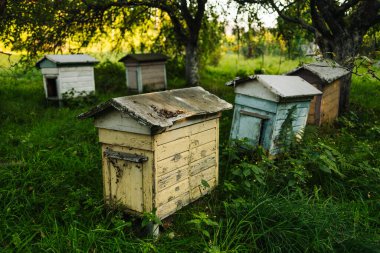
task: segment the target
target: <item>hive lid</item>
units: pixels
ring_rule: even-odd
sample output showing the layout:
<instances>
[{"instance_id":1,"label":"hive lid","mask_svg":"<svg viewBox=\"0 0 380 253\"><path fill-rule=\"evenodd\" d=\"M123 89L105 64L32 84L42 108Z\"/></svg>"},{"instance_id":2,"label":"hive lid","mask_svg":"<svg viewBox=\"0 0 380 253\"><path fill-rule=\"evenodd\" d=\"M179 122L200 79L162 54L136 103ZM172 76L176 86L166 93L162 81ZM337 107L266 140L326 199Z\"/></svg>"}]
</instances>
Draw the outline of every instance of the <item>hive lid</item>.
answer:
<instances>
[{"instance_id":1,"label":"hive lid","mask_svg":"<svg viewBox=\"0 0 380 253\"><path fill-rule=\"evenodd\" d=\"M142 124L151 127L155 127L164 128L172 126L177 121L194 116L211 114L230 109L233 108L231 104L221 99L198 86L198 87L179 89L129 96L114 98L106 102L101 104L89 111L79 115L78 118L83 119L96 116L100 114L105 113L108 108L113 108L133 118Z\"/></svg>"},{"instance_id":2,"label":"hive lid","mask_svg":"<svg viewBox=\"0 0 380 253\"><path fill-rule=\"evenodd\" d=\"M162 54L156 53L150 53L146 54L128 54L119 60L119 62L127 62L131 60L133 61L140 62L152 62L165 61L169 58L168 57Z\"/></svg>"},{"instance_id":3,"label":"hive lid","mask_svg":"<svg viewBox=\"0 0 380 253\"><path fill-rule=\"evenodd\" d=\"M319 77L323 82L330 83L348 74L349 74L349 72L346 68L341 66L337 63L332 61L328 61L324 60L326 61L320 61L307 64L304 64L304 65L293 70L287 73L287 75L290 75L295 73L300 70L304 69L309 71Z\"/></svg>"},{"instance_id":4,"label":"hive lid","mask_svg":"<svg viewBox=\"0 0 380 253\"><path fill-rule=\"evenodd\" d=\"M256 80L262 84L272 92L282 98L303 97L308 97L322 94L322 92L317 89L309 83L300 77L296 76L271 75L270 75L256 75L254 76L250 76L242 78L237 78L225 84L231 86L237 86L240 84L255 80Z\"/></svg>"},{"instance_id":5,"label":"hive lid","mask_svg":"<svg viewBox=\"0 0 380 253\"><path fill-rule=\"evenodd\" d=\"M46 60L48 60L59 65L68 65L83 64L81 65L87 64L92 65L99 62L97 59L86 54L74 54L70 55L46 55L42 58L36 63L36 67L39 68L41 63Z\"/></svg>"}]
</instances>

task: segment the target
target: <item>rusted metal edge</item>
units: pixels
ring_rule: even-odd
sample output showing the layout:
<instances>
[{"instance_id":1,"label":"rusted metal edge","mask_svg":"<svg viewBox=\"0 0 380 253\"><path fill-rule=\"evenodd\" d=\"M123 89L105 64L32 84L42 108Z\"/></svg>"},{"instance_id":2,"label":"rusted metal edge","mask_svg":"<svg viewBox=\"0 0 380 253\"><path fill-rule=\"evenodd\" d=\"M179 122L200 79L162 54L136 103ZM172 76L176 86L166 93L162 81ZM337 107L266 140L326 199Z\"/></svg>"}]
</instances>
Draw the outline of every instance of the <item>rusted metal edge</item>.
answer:
<instances>
[{"instance_id":1,"label":"rusted metal edge","mask_svg":"<svg viewBox=\"0 0 380 253\"><path fill-rule=\"evenodd\" d=\"M148 161L148 157L140 155L127 153L114 151L110 149L106 149L104 152L104 155L108 158L112 158L127 161L137 163L142 163Z\"/></svg>"},{"instance_id":2,"label":"rusted metal edge","mask_svg":"<svg viewBox=\"0 0 380 253\"><path fill-rule=\"evenodd\" d=\"M237 77L232 80L225 83L226 86L234 86L234 87L239 84L243 83L247 81L250 81L255 79L255 76L253 75L245 77Z\"/></svg>"}]
</instances>

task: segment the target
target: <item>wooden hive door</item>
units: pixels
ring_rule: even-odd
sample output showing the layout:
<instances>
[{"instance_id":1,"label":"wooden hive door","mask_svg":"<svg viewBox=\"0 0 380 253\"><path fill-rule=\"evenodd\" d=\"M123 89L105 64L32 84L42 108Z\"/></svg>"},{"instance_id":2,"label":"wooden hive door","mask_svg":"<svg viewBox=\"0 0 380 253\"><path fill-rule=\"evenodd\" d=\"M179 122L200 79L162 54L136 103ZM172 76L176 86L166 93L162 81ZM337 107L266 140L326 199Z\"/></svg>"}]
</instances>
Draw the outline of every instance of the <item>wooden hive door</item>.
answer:
<instances>
[{"instance_id":1,"label":"wooden hive door","mask_svg":"<svg viewBox=\"0 0 380 253\"><path fill-rule=\"evenodd\" d=\"M268 119L266 116L261 115L254 113L241 110L240 113L240 119L239 123L237 136L240 140L246 138L248 142L248 144L254 146L263 144L264 122L264 121Z\"/></svg>"},{"instance_id":2,"label":"wooden hive door","mask_svg":"<svg viewBox=\"0 0 380 253\"><path fill-rule=\"evenodd\" d=\"M107 149L104 153L106 160L107 158L106 178L105 183L109 183L106 187L109 189L107 192L109 196L106 196L112 204L120 204L129 209L135 211L140 212L144 212L144 204L143 199L144 195L143 188L143 170L144 164L147 160L147 158L143 156L121 152L117 152L110 149Z\"/></svg>"}]
</instances>

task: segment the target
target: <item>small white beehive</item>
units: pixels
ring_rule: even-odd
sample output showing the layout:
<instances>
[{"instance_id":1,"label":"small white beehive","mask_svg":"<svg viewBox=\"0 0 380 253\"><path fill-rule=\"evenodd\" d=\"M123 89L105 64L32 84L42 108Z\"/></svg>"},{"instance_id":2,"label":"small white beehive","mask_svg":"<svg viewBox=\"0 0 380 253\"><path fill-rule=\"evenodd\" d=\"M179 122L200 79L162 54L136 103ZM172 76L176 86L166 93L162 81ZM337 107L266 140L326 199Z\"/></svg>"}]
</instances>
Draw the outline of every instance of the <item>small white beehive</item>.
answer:
<instances>
[{"instance_id":1,"label":"small white beehive","mask_svg":"<svg viewBox=\"0 0 380 253\"><path fill-rule=\"evenodd\" d=\"M231 109L232 105L199 87L188 88L122 97L112 99L79 116L79 118L95 118L94 122L99 131L99 140L102 146L104 200L109 204L120 204L124 206L126 211L139 214L156 210L156 215L162 219L172 214L177 210L202 196L215 187L218 183L219 118L223 110Z\"/></svg>"},{"instance_id":2,"label":"small white beehive","mask_svg":"<svg viewBox=\"0 0 380 253\"><path fill-rule=\"evenodd\" d=\"M76 54L74 55L46 55L36 63L36 67L40 69L43 76L43 80L45 93L47 100L62 100L65 93L72 93L72 96L84 96L95 92L94 65L99 62L94 58L85 54Z\"/></svg>"},{"instance_id":3,"label":"small white beehive","mask_svg":"<svg viewBox=\"0 0 380 253\"><path fill-rule=\"evenodd\" d=\"M163 90L167 90L166 67L165 65L167 58L165 55L156 53L150 53L148 54L129 54L120 59L119 62L124 62L126 69L126 80L128 89L138 91L138 93Z\"/></svg>"}]
</instances>

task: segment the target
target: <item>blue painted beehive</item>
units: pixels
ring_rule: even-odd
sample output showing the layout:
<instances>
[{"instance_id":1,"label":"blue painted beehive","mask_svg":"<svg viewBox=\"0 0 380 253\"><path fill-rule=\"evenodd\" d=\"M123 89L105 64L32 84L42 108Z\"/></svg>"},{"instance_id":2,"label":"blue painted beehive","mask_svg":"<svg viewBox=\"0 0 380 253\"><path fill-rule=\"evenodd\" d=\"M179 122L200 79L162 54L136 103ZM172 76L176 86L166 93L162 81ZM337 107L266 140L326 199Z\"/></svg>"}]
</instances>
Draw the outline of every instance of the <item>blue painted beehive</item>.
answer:
<instances>
[{"instance_id":1,"label":"blue painted beehive","mask_svg":"<svg viewBox=\"0 0 380 253\"><path fill-rule=\"evenodd\" d=\"M242 139L246 138L249 144L254 146L261 145L272 155L278 154L280 150L279 138L282 133L285 126L293 131L290 132L300 137L306 124L311 99L316 95L322 94L320 91L304 80L297 76L263 75L256 75L243 78L238 78L226 84L226 85L235 87L235 106L231 131L230 135L231 139Z\"/></svg>"}]
</instances>

